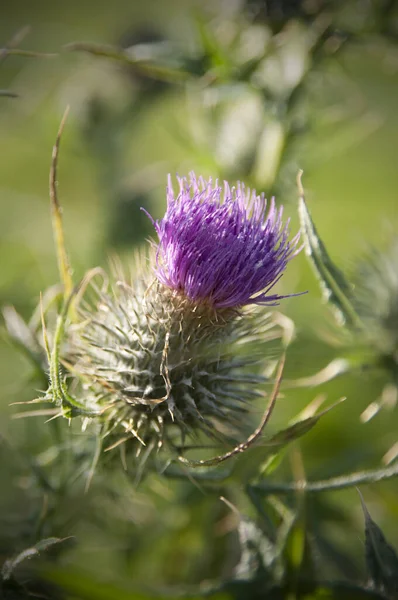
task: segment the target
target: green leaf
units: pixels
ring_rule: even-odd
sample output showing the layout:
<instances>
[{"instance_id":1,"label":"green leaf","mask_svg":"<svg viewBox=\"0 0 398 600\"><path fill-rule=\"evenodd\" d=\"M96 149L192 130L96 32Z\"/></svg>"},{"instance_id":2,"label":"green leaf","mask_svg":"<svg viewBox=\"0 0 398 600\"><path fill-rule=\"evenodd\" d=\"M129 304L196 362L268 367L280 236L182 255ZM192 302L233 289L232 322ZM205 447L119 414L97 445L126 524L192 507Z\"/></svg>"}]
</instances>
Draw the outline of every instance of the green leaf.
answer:
<instances>
[{"instance_id":1,"label":"green leaf","mask_svg":"<svg viewBox=\"0 0 398 600\"><path fill-rule=\"evenodd\" d=\"M283 452L281 452L287 445L309 432L316 425L319 420L331 410L340 404L344 400L342 399L323 410L304 418L299 418L294 421L286 428L278 432L269 438L264 440L253 452L257 452L259 456L259 460L253 460L253 455L250 455L250 460L256 464L256 472L263 477L268 476L278 468L283 457Z\"/></svg>"},{"instance_id":2,"label":"green leaf","mask_svg":"<svg viewBox=\"0 0 398 600\"><path fill-rule=\"evenodd\" d=\"M61 282L63 285L65 301L70 294L73 288L73 284L72 271L66 247L63 223L62 208L59 202L57 188L58 184L57 179L58 157L62 135L69 112L69 106L67 106L59 127L55 143L53 147L52 160L50 170L49 192L50 196L51 212L52 226L56 251L58 266Z\"/></svg>"},{"instance_id":3,"label":"green leaf","mask_svg":"<svg viewBox=\"0 0 398 600\"><path fill-rule=\"evenodd\" d=\"M221 498L239 517L238 531L240 544L241 554L239 562L235 569L235 579L241 581L252 581L266 577L267 588L279 580L283 572L283 568L281 564L281 557L296 517L289 509L276 499L271 502L274 511L281 521L277 530L267 516L267 523L265 528L259 526L256 522L242 514L239 510L226 499ZM263 508L257 503L256 493L253 489L248 488L251 499L263 518Z\"/></svg>"},{"instance_id":4,"label":"green leaf","mask_svg":"<svg viewBox=\"0 0 398 600\"><path fill-rule=\"evenodd\" d=\"M347 280L342 272L336 266L332 261L325 247L318 234L306 204L300 180L299 178L299 186L301 195L299 199L299 214L302 234L305 246L306 252L312 263L320 283L325 300L331 304L338 316L342 324L357 328L361 326L359 319L352 305L352 286Z\"/></svg>"},{"instance_id":5,"label":"green leaf","mask_svg":"<svg viewBox=\"0 0 398 600\"><path fill-rule=\"evenodd\" d=\"M241 517L238 529L241 551L241 556L235 572L238 579L253 579L261 569L268 570L272 565L275 559L275 550L274 545L271 540L267 538L258 526L251 520L241 515Z\"/></svg>"},{"instance_id":6,"label":"green leaf","mask_svg":"<svg viewBox=\"0 0 398 600\"><path fill-rule=\"evenodd\" d=\"M259 472L263 477L271 475L275 471L277 470L281 463L283 459L283 452L278 454L272 454L265 459L259 468Z\"/></svg>"},{"instance_id":7,"label":"green leaf","mask_svg":"<svg viewBox=\"0 0 398 600\"><path fill-rule=\"evenodd\" d=\"M255 447L246 452L246 456L241 456L234 466L232 473L234 478L246 483L258 479L260 475L262 481L265 475L269 475L279 464L281 457L281 452L290 444L312 430L320 419L341 403L345 399L341 399L323 410L306 418L298 420L292 423L286 428L279 431L267 439L264 440Z\"/></svg>"},{"instance_id":8,"label":"green leaf","mask_svg":"<svg viewBox=\"0 0 398 600\"><path fill-rule=\"evenodd\" d=\"M365 520L365 553L367 570L374 587L379 590L384 591L392 598L398 598L398 557L393 547L389 545L382 531L372 519L366 506L361 494L360 494Z\"/></svg>"},{"instance_id":9,"label":"green leaf","mask_svg":"<svg viewBox=\"0 0 398 600\"><path fill-rule=\"evenodd\" d=\"M317 423L319 419L328 413L342 402L344 397L330 406L318 413L307 418L292 423L291 425L275 434L269 439L264 441L262 445L271 448L275 450L279 450L285 447L286 445L302 436L311 430Z\"/></svg>"},{"instance_id":10,"label":"green leaf","mask_svg":"<svg viewBox=\"0 0 398 600\"><path fill-rule=\"evenodd\" d=\"M16 347L20 351L26 356L34 366L36 372L46 381L47 377L45 371L47 366L45 352L38 339L37 332L28 326L13 306L5 306L3 309L3 316L8 336L10 340Z\"/></svg>"}]
</instances>

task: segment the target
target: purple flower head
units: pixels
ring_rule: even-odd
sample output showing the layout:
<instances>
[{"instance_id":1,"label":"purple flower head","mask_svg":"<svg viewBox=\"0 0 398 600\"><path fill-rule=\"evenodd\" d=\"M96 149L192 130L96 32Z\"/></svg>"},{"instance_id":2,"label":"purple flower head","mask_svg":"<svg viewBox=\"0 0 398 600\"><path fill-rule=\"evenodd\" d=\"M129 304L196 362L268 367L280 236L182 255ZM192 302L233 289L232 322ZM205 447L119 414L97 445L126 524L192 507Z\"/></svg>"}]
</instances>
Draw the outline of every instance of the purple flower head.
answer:
<instances>
[{"instance_id":1,"label":"purple flower head","mask_svg":"<svg viewBox=\"0 0 398 600\"><path fill-rule=\"evenodd\" d=\"M178 178L179 192L176 197L169 177L167 191L167 210L163 219L153 222L159 238L156 263L156 275L161 283L183 294L194 302L207 302L216 308L240 307L247 304L277 304L282 297L269 291L282 276L289 260L301 250L297 246L299 235L289 241L289 221L283 224L282 219L283 207L277 209L273 198L267 212L267 202L263 194L259 196L239 182L236 188L224 183L224 190L219 186L217 181L198 179L191 172L189 181L185 178Z\"/></svg>"}]
</instances>

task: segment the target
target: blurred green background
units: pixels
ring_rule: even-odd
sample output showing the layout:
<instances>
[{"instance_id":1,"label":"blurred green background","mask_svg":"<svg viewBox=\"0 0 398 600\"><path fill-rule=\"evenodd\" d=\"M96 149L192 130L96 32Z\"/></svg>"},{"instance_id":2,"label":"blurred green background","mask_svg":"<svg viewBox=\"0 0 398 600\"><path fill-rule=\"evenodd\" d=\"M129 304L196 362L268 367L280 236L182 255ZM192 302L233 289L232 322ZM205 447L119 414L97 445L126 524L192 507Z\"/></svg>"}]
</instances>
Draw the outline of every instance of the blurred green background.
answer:
<instances>
[{"instance_id":1,"label":"blurred green background","mask_svg":"<svg viewBox=\"0 0 398 600\"><path fill-rule=\"evenodd\" d=\"M367 45L351 44L334 61L332 56L315 73L305 109L311 123L289 148L289 163L275 184L265 178L273 148L250 170L238 152L258 139L267 116L255 117L259 102L256 90L240 105L211 107L211 89L204 93L192 84L172 84L141 78L117 62L63 49L66 44L79 41L128 46L134 42L168 38L179 51L194 56L201 43L198 28L215 25L227 39L230 23L246 26L238 2L169 1L55 2L14 2L0 8L0 47L26 24L31 29L18 47L42 53L57 53L51 57L8 56L0 65L0 88L14 91L18 98L0 97L0 305L13 305L27 320L38 303L40 293L58 281L50 218L48 179L52 148L62 114L69 103L70 113L62 141L59 169L59 195L63 206L66 237L76 280L90 267L106 263L114 250L126 258L153 233L140 205L159 218L165 209L165 186L168 173L184 175L193 170L206 176L238 178L276 195L291 219L293 232L297 227L295 174L302 166L307 200L319 232L334 260L347 274L369 244L385 249L397 231L398 46L377 37L369 28ZM94 573L94 578L150 587L198 583L219 576L220 564L226 572L237 559L233 520L228 509L219 502L220 488L204 493L187 479L176 480L152 476L138 490L119 473L101 474L87 496L79 490L59 511L54 532L41 532L45 535L76 536L77 542L62 557L65 570ZM387 376L360 372L340 377L316 390L286 388L269 428L278 429L320 392L333 401L344 395L348 400L329 415L299 444L309 480L377 466L397 440L398 409L383 410L368 423L361 423L360 414L381 394ZM1 416L0 435L5 440L0 475L0 526L10 513L2 555L7 556L32 543L32 523L40 512L43 498L28 491L25 457L42 455L52 439L43 417L15 420L13 402L34 398L37 383L29 381L30 365L3 336L0 343ZM280 309L297 323L297 337L288 354L287 380L312 375L340 353L323 339L334 329L332 313L322 302L315 277L303 253L290 266L279 287L284 292L308 290L308 294L285 301ZM362 574L363 550L362 518L358 496L353 490L324 495L319 511L322 531L350 555L353 573ZM398 484L395 480L363 489L374 518L385 528L392 544L398 547ZM287 53L286 68L300 58L301 27L296 22L298 50L292 46ZM275 477L290 477L288 456ZM223 92L232 103L236 89L226 86ZM236 502L244 502L237 484ZM219 129L212 130L216 118Z\"/></svg>"}]
</instances>

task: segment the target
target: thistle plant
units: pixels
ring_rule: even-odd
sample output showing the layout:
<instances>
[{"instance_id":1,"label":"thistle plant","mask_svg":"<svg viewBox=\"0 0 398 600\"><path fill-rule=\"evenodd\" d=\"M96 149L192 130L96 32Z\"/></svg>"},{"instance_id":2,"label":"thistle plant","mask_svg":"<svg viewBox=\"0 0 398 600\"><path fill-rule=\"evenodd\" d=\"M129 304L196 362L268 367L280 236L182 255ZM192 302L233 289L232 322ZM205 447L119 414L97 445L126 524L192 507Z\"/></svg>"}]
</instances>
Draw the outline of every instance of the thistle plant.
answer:
<instances>
[{"instance_id":1,"label":"thistle plant","mask_svg":"<svg viewBox=\"0 0 398 600\"><path fill-rule=\"evenodd\" d=\"M186 436L192 439L203 433L220 444L242 438L248 428L247 413L253 400L264 395L267 371L275 365L275 355L264 361L259 371L258 364L264 353L262 344L281 335L264 306L277 304L284 296L273 293L273 288L283 275L289 261L300 251L298 235L289 240L289 222L283 223L283 207L277 210L273 199L269 205L264 197L238 183L236 188L197 178L192 172L189 179L179 178L179 192L175 194L170 177L167 189L167 209L164 218L152 222L159 239L150 252L137 261L130 279L115 265L109 279L100 269L90 272L60 318L62 335L55 335L55 346L51 354L51 385L47 396L66 409L65 416L83 415L87 419L94 418L101 423L101 438L107 438L107 449L120 446L125 464L131 448L136 456L148 457L152 450L165 446L175 453L184 449ZM62 361L68 372L68 389L58 378ZM71 303L78 319L72 320L68 314ZM63 333L67 342L61 347Z\"/></svg>"},{"instance_id":2,"label":"thistle plant","mask_svg":"<svg viewBox=\"0 0 398 600\"><path fill-rule=\"evenodd\" d=\"M276 287L300 249L299 235L291 236L282 208L236 181L288 202L299 160L308 173L335 150L336 119L352 117L346 140L351 143L368 134L375 124L347 76L345 56L354 46L371 49L381 37L393 39L397 24L395 2L356 2L243 0L224 4L208 19L195 18L197 36L185 48L167 39L142 39L117 47L78 42L68 47L118 62L105 90L102 71L89 95L92 109L78 111L93 156L100 160L101 190L112 200L106 210L107 241L131 253L73 280L67 253L56 185L60 132L54 150L50 181L52 213L61 284L45 292L31 320L27 323L9 306L3 312L9 336L35 366L34 387L44 390L35 402L48 401L51 406L17 413L36 417L19 445L28 460L20 467L10 466L9 454L1 453L15 488L26 492L21 501L28 518L13 521L19 509L11 491L2 505L0 597L56 594L25 582L25 559L55 546L55 560L43 574L74 598L137 598L136 584L148 591L148 580L170 597L181 597L188 582L186 597L267 598L396 598L398 565L397 555L365 508L366 583L353 560L358 533L354 512L348 513L344 500L333 506L329 493L398 477L396 451L377 468L371 455L373 425L381 445L392 432L379 421L371 424L354 450L356 413L363 391L338 390L349 397L329 429L323 419L337 404L324 395L294 390L294 386L311 387L349 369L373 369L397 386L397 244L388 252L374 251L361 260L353 277L348 279L331 259L309 214L300 183L301 238L320 279L324 296L338 313L339 331L344 331L345 352L316 377L305 377L319 360L313 339L307 355L306 320L300 323L302 356L311 357L296 381L283 381L288 398L267 427L279 394L286 347L286 317L277 312L292 290ZM184 156L168 156L166 172L193 168L213 174L214 180L194 176L170 178L164 194L167 205L163 218L152 217L155 201L154 184L157 155L151 154L142 172L130 178L134 124L141 128L157 90L176 96L167 98L178 116L170 128L172 139L182 141ZM334 129L315 143L314 156L303 150L308 131L319 126L320 116ZM322 440L316 435L300 448L298 440L322 420ZM154 239L138 253L135 248L150 230ZM79 574L83 555L92 574ZM306 296L307 315L312 319L313 298ZM372 460L373 470L361 470L363 458ZM72 535L79 550L61 541ZM90 92L91 78L76 86ZM134 76L138 96L132 98L130 83ZM91 482L99 456L103 467ZM21 52L0 50L0 58ZM141 219L130 219L141 204ZM380 505L374 516L383 523ZM118 464L119 452L127 478Z\"/></svg>"}]
</instances>

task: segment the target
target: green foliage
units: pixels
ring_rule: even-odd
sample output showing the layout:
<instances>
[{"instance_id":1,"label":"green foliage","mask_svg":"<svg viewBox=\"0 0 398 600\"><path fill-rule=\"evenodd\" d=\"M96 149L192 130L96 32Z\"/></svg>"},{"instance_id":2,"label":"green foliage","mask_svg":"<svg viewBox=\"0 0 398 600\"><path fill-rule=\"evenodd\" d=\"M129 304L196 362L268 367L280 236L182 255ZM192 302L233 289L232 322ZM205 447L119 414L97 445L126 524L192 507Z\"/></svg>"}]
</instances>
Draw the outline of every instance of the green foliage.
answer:
<instances>
[{"instance_id":1,"label":"green foliage","mask_svg":"<svg viewBox=\"0 0 398 600\"><path fill-rule=\"evenodd\" d=\"M230 600L348 598L385 600L397 596L397 555L365 508L365 561L356 526L356 505L349 494L354 486L369 484L389 538L396 544L396 411L360 425L358 418L367 402L383 404L376 398L382 388L396 380L396 348L381 351L381 322L370 301L362 314L356 301L357 283L342 272L361 235L383 242L378 213L395 213L395 165L390 141L396 128L396 85L386 69L394 69L397 14L393 2L239 2L222 13L212 4L186 21L179 9L156 3L158 35L145 40L63 43L88 36L106 40L137 8L131 5L91 6L90 19L83 19L83 7L63 6L76 25L52 30L49 17L36 7L32 17L38 24L37 50L20 50L24 29L0 50L2 160L0 172L4 210L1 214L1 291L7 340L22 352L17 358L6 345L0 360L5 414L10 402L23 404L35 396L56 402L38 409L35 419L2 420L0 436L0 559L3 577L0 592L6 600L41 598L51 600L152 600L159 598ZM55 261L50 241L45 183L58 116L53 112L62 97L72 104L61 175L66 230L78 282L91 264L102 260L112 246L125 251L124 261L149 232L138 211L141 204L160 213L166 173L193 168L235 181L238 177L283 201L295 195L294 177L300 164L305 170L310 192L320 200L316 228L303 196L299 201L302 236L325 298L339 315L350 341L349 352L335 332L326 332L327 344L313 336L326 326L303 261L281 284L284 291L309 289L309 294L282 306L297 323L297 338L288 346L285 379L275 386L270 409L260 420L264 399L253 404L253 434L234 448L232 443L211 447L200 438L170 465L156 456L151 469L142 471L138 488L111 450L98 459L104 441L83 396L77 394L63 357L69 350L65 330L75 325L74 302L79 286L74 290L64 240L60 206L56 197L56 163L52 171L52 194L60 278L63 287L49 288L31 319L25 319L42 289L55 282ZM318 397L304 410L309 388L320 385L329 398L349 398L338 410L319 410L324 398ZM381 253L369 286L380 289L381 264L387 264L388 281L396 281L396 258ZM395 298L393 294L383 333L395 333ZM56 416L83 416L84 432ZM272 380L272 369L265 374L258 368L258 381ZM374 106L386 120L386 125L371 117ZM377 204L364 201L377 192ZM150 5L138 8L148 18ZM60 55L44 51L53 44ZM326 247L317 231L331 240ZM373 131L371 144L362 142ZM44 424L43 416L56 417ZM347 141L341 142L342 127Z\"/></svg>"}]
</instances>

